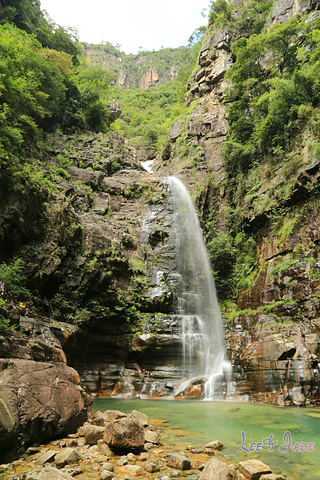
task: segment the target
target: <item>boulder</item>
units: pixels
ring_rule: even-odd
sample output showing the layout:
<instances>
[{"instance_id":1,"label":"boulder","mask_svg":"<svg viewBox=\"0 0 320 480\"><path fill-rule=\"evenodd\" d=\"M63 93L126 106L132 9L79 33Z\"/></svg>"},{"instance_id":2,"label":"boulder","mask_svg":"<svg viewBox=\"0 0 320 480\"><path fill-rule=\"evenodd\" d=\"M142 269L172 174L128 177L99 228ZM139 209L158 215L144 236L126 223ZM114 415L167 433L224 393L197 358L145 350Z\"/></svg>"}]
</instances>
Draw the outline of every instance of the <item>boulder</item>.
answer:
<instances>
[{"instance_id":1,"label":"boulder","mask_svg":"<svg viewBox=\"0 0 320 480\"><path fill-rule=\"evenodd\" d=\"M106 427L103 439L108 444L110 448L113 448L127 450L141 450L143 447L145 442L144 435L144 428L142 424L138 422L136 418L131 415L110 422L110 424Z\"/></svg>"},{"instance_id":2,"label":"boulder","mask_svg":"<svg viewBox=\"0 0 320 480\"><path fill-rule=\"evenodd\" d=\"M33 443L43 443L55 437L66 435L75 431L92 413L92 401L81 388L79 376L73 368L67 366L63 363L37 362L33 360L10 358L10 366L7 360L0 358L0 450L5 459L13 458L17 453L20 443L27 446Z\"/></svg>"},{"instance_id":3,"label":"boulder","mask_svg":"<svg viewBox=\"0 0 320 480\"><path fill-rule=\"evenodd\" d=\"M268 466L259 460L255 459L251 459L239 463L239 466L240 470L248 480L256 480L260 479L261 476L265 474L271 474L272 472L269 466Z\"/></svg>"},{"instance_id":4,"label":"boulder","mask_svg":"<svg viewBox=\"0 0 320 480\"><path fill-rule=\"evenodd\" d=\"M191 465L190 460L186 456L175 453L168 453L166 456L166 465L170 467L179 470L187 470L191 469Z\"/></svg>"},{"instance_id":5,"label":"boulder","mask_svg":"<svg viewBox=\"0 0 320 480\"><path fill-rule=\"evenodd\" d=\"M232 480L237 478L235 473L235 469L233 465L229 465L225 463L214 458L210 458L207 462L199 477L199 480Z\"/></svg>"}]
</instances>

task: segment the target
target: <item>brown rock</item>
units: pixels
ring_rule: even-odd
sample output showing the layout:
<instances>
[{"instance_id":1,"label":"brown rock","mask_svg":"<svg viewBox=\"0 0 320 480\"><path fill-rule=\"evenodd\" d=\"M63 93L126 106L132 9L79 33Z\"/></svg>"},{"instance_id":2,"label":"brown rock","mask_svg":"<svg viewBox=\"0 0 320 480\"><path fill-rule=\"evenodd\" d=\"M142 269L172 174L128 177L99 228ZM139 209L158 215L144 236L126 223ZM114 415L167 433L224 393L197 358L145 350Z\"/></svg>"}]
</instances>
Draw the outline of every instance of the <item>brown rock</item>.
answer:
<instances>
[{"instance_id":1,"label":"brown rock","mask_svg":"<svg viewBox=\"0 0 320 480\"><path fill-rule=\"evenodd\" d=\"M138 465L126 465L118 468L119 472L125 475L139 476L143 474L144 473L142 468Z\"/></svg>"},{"instance_id":2,"label":"brown rock","mask_svg":"<svg viewBox=\"0 0 320 480\"><path fill-rule=\"evenodd\" d=\"M214 450L221 451L223 449L223 445L219 440L215 440L206 444L205 447L206 448Z\"/></svg>"},{"instance_id":3,"label":"brown rock","mask_svg":"<svg viewBox=\"0 0 320 480\"><path fill-rule=\"evenodd\" d=\"M199 477L199 480L232 480L237 478L235 473L235 469L233 465L229 465L225 463L214 458L210 458L205 465L205 466Z\"/></svg>"},{"instance_id":4,"label":"brown rock","mask_svg":"<svg viewBox=\"0 0 320 480\"><path fill-rule=\"evenodd\" d=\"M251 459L239 463L239 466L240 470L248 480L257 480L264 474L268 474L272 473L272 472L269 466L268 466L262 462L256 459Z\"/></svg>"},{"instance_id":5,"label":"brown rock","mask_svg":"<svg viewBox=\"0 0 320 480\"><path fill-rule=\"evenodd\" d=\"M42 470L38 472L27 473L26 480L73 480L73 477L66 473L61 471L56 468L47 466Z\"/></svg>"},{"instance_id":6,"label":"brown rock","mask_svg":"<svg viewBox=\"0 0 320 480\"><path fill-rule=\"evenodd\" d=\"M144 465L144 468L147 472L152 473L159 471L159 467L154 463L153 462L149 462Z\"/></svg>"},{"instance_id":7,"label":"brown rock","mask_svg":"<svg viewBox=\"0 0 320 480\"><path fill-rule=\"evenodd\" d=\"M145 441L148 443L159 444L161 439L161 434L158 432L147 430L145 433Z\"/></svg>"},{"instance_id":8,"label":"brown rock","mask_svg":"<svg viewBox=\"0 0 320 480\"><path fill-rule=\"evenodd\" d=\"M281 475L270 473L272 474L263 474L260 478L259 480L286 480L284 479L286 478Z\"/></svg>"},{"instance_id":9,"label":"brown rock","mask_svg":"<svg viewBox=\"0 0 320 480\"><path fill-rule=\"evenodd\" d=\"M144 429L142 425L131 415L127 416L129 417L120 418L112 422L106 427L103 439L111 448L130 449L141 449L144 445Z\"/></svg>"},{"instance_id":10,"label":"brown rock","mask_svg":"<svg viewBox=\"0 0 320 480\"><path fill-rule=\"evenodd\" d=\"M26 443L31 443L48 441L53 437L62 436L76 431L79 426L86 420L91 413L92 405L92 400L85 394L80 386L79 376L76 371L62 363L37 362L30 360L12 359L10 363L11 369L5 368L4 360L0 360L0 396L4 407L0 411L0 449L4 450L12 445L16 446L18 442L17 434L20 430L20 440Z\"/></svg>"},{"instance_id":11,"label":"brown rock","mask_svg":"<svg viewBox=\"0 0 320 480\"><path fill-rule=\"evenodd\" d=\"M175 453L168 453L166 456L166 463L169 467L174 468L180 470L187 470L191 469L191 465L190 460L186 456Z\"/></svg>"},{"instance_id":12,"label":"brown rock","mask_svg":"<svg viewBox=\"0 0 320 480\"><path fill-rule=\"evenodd\" d=\"M104 439L103 438L105 427L103 426L99 426L87 424L84 428L83 434L84 433L85 442L89 444L96 444L98 440Z\"/></svg>"},{"instance_id":13,"label":"brown rock","mask_svg":"<svg viewBox=\"0 0 320 480\"><path fill-rule=\"evenodd\" d=\"M141 412L134 410L132 410L132 414L131 412L132 417L136 419L141 425L146 426L148 425L148 416L145 414Z\"/></svg>"}]
</instances>

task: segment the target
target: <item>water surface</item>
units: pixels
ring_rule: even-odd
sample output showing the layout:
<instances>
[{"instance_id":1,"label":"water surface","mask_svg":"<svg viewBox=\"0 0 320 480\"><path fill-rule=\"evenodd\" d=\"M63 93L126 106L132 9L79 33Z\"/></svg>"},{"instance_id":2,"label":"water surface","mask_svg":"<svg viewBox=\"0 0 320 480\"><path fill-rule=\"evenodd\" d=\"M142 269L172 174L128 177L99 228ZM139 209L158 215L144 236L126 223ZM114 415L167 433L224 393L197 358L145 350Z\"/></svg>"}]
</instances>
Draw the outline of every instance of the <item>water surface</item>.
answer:
<instances>
[{"instance_id":1,"label":"water surface","mask_svg":"<svg viewBox=\"0 0 320 480\"><path fill-rule=\"evenodd\" d=\"M235 463L246 459L257 458L268 464L273 472L290 476L296 480L320 480L319 454L320 450L320 408L280 408L263 405L244 403L222 402L147 400L119 399L101 399L94 399L94 409L102 411L109 409L117 409L127 413L135 409L147 414L150 419L163 419L167 420L162 436L163 443L185 446L190 445L201 446L210 441L218 439L224 444L225 448L222 453L231 461ZM242 431L245 435L244 447L249 450L250 443L262 443L265 438L277 443L272 448L270 442L265 441L265 445L251 445L253 451L237 450L243 443ZM314 451L294 451L294 447L297 442L303 442L299 448L304 448L304 444ZM290 436L292 446L289 448ZM289 432L286 437L284 442L284 435Z\"/></svg>"}]
</instances>

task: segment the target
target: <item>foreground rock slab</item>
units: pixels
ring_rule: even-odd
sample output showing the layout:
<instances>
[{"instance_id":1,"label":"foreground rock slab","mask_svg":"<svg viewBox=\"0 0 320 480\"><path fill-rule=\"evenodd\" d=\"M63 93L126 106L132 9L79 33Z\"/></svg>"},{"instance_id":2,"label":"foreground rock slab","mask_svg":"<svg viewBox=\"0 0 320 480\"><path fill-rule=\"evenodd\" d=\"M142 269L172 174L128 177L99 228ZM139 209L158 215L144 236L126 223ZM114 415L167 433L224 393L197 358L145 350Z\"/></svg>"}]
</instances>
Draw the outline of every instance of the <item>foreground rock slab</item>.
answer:
<instances>
[{"instance_id":1,"label":"foreground rock slab","mask_svg":"<svg viewBox=\"0 0 320 480\"><path fill-rule=\"evenodd\" d=\"M269 466L268 466L262 462L256 459L251 459L239 463L239 466L240 470L248 480L259 480L262 475L265 474L270 474L272 473Z\"/></svg>"}]
</instances>

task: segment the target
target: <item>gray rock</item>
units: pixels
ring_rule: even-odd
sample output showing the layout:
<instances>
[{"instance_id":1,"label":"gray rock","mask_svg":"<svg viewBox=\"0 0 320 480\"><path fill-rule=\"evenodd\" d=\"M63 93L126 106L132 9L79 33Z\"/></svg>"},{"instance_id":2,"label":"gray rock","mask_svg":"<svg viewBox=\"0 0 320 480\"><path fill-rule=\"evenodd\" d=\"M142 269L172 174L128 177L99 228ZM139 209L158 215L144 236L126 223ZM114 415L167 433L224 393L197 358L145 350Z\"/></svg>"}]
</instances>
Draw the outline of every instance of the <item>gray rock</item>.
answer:
<instances>
[{"instance_id":1,"label":"gray rock","mask_svg":"<svg viewBox=\"0 0 320 480\"><path fill-rule=\"evenodd\" d=\"M284 476L272 473L270 474L263 474L260 478L259 480L285 480L285 477L282 477Z\"/></svg>"},{"instance_id":2,"label":"gray rock","mask_svg":"<svg viewBox=\"0 0 320 480\"><path fill-rule=\"evenodd\" d=\"M38 462L39 464L44 465L42 464L53 462L53 461L55 457L58 453L58 451L50 450L46 452L45 452L39 457Z\"/></svg>"},{"instance_id":3,"label":"gray rock","mask_svg":"<svg viewBox=\"0 0 320 480\"><path fill-rule=\"evenodd\" d=\"M61 471L56 468L47 466L43 470L36 472L28 473L26 477L26 480L73 480L73 477L66 473Z\"/></svg>"},{"instance_id":4,"label":"gray rock","mask_svg":"<svg viewBox=\"0 0 320 480\"><path fill-rule=\"evenodd\" d=\"M127 417L121 418L117 420L113 421L106 427L105 432L103 439L111 448L136 449L141 449L144 445L145 441L144 436L144 429L142 425L131 415Z\"/></svg>"},{"instance_id":5,"label":"gray rock","mask_svg":"<svg viewBox=\"0 0 320 480\"><path fill-rule=\"evenodd\" d=\"M204 468L199 477L199 480L232 480L236 478L235 473L235 469L233 465L229 465L225 463L214 458L210 458L206 464Z\"/></svg>"},{"instance_id":6,"label":"gray rock","mask_svg":"<svg viewBox=\"0 0 320 480\"><path fill-rule=\"evenodd\" d=\"M101 470L99 474L100 480L110 480L114 477L114 473L110 471L106 470Z\"/></svg>"},{"instance_id":7,"label":"gray rock","mask_svg":"<svg viewBox=\"0 0 320 480\"><path fill-rule=\"evenodd\" d=\"M210 442L205 445L205 448L208 448L214 450L221 451L223 449L223 445L219 440L215 440Z\"/></svg>"},{"instance_id":8,"label":"gray rock","mask_svg":"<svg viewBox=\"0 0 320 480\"><path fill-rule=\"evenodd\" d=\"M111 472L115 471L114 470L114 467L112 463L106 462L104 463L103 463L100 469L100 473L101 472L104 470Z\"/></svg>"},{"instance_id":9,"label":"gray rock","mask_svg":"<svg viewBox=\"0 0 320 480\"><path fill-rule=\"evenodd\" d=\"M156 432L149 430L148 429L145 433L145 441L148 443L159 444L161 439L161 434L158 432Z\"/></svg>"},{"instance_id":10,"label":"gray rock","mask_svg":"<svg viewBox=\"0 0 320 480\"><path fill-rule=\"evenodd\" d=\"M258 480L264 474L268 474L272 473L272 472L269 466L268 466L262 462L256 459L251 459L241 462L239 462L239 466L240 470L244 475L246 477L251 479L252 480Z\"/></svg>"},{"instance_id":11,"label":"gray rock","mask_svg":"<svg viewBox=\"0 0 320 480\"><path fill-rule=\"evenodd\" d=\"M153 462L149 462L144 465L144 468L147 472L152 473L159 471L159 467L154 463Z\"/></svg>"},{"instance_id":12,"label":"gray rock","mask_svg":"<svg viewBox=\"0 0 320 480\"><path fill-rule=\"evenodd\" d=\"M175 453L168 453L166 456L166 464L170 467L180 470L187 470L191 469L191 465L190 460L186 456Z\"/></svg>"},{"instance_id":13,"label":"gray rock","mask_svg":"<svg viewBox=\"0 0 320 480\"><path fill-rule=\"evenodd\" d=\"M82 457L81 456L77 450L73 448L65 448L59 453L55 456L55 462L58 468L62 468L66 465L79 462L80 461Z\"/></svg>"},{"instance_id":14,"label":"gray rock","mask_svg":"<svg viewBox=\"0 0 320 480\"><path fill-rule=\"evenodd\" d=\"M132 410L132 414L131 412L132 417L136 419L138 422L144 426L147 426L148 424L148 416L145 414L141 412L134 410Z\"/></svg>"},{"instance_id":15,"label":"gray rock","mask_svg":"<svg viewBox=\"0 0 320 480\"><path fill-rule=\"evenodd\" d=\"M178 477L180 476L180 472L176 470L172 470L171 473L171 477L174 478Z\"/></svg>"}]
</instances>

